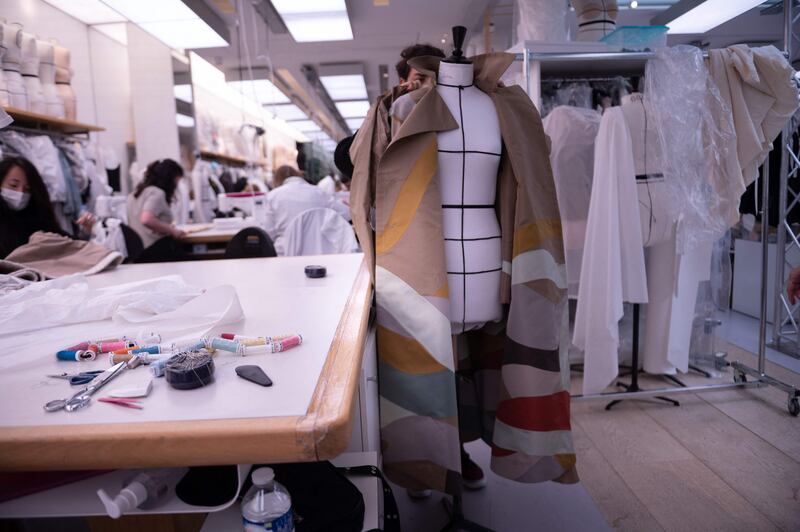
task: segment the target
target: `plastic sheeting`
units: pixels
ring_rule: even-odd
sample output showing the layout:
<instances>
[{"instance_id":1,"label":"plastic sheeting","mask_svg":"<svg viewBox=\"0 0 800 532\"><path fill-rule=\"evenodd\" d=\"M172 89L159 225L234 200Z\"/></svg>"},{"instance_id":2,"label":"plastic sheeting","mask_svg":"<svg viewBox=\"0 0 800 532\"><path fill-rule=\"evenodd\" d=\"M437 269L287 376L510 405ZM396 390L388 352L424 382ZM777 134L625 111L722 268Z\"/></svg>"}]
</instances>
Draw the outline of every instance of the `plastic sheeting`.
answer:
<instances>
[{"instance_id":1,"label":"plastic sheeting","mask_svg":"<svg viewBox=\"0 0 800 532\"><path fill-rule=\"evenodd\" d=\"M663 156L663 173L670 190L674 217L678 222L677 244L681 253L693 250L704 243L719 240L729 228L726 213L737 206L741 192L731 180L712 181L712 168L721 165L735 136L732 120L716 86L711 82L700 49L689 46L677 46L658 50L656 58L647 62L645 81L645 102L648 116L656 120ZM713 117L729 117L718 122Z\"/></svg>"},{"instance_id":2,"label":"plastic sheeting","mask_svg":"<svg viewBox=\"0 0 800 532\"><path fill-rule=\"evenodd\" d=\"M517 42L529 40L538 41L559 42L568 41L567 10L567 3L550 0L517 0L516 5L516 18L517 22L516 37Z\"/></svg>"}]
</instances>

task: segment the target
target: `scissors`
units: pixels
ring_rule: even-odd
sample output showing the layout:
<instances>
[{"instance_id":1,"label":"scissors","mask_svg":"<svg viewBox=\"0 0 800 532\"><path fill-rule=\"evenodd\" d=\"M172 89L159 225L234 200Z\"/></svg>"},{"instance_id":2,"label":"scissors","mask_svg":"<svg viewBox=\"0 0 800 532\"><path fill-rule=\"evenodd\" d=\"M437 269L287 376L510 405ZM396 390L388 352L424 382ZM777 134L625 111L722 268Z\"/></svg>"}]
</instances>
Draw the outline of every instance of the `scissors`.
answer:
<instances>
[{"instance_id":1,"label":"scissors","mask_svg":"<svg viewBox=\"0 0 800 532\"><path fill-rule=\"evenodd\" d=\"M50 401L44 405L44 409L48 412L55 412L63 409L69 412L75 411L89 404L93 394L121 373L130 364L127 362L121 362L111 367L98 375L83 388L68 399L61 399Z\"/></svg>"},{"instance_id":2,"label":"scissors","mask_svg":"<svg viewBox=\"0 0 800 532\"><path fill-rule=\"evenodd\" d=\"M68 380L71 385L80 385L89 383L96 377L104 372L103 370L98 370L94 371L86 371L74 374L66 373L55 375L47 375L47 377Z\"/></svg>"}]
</instances>

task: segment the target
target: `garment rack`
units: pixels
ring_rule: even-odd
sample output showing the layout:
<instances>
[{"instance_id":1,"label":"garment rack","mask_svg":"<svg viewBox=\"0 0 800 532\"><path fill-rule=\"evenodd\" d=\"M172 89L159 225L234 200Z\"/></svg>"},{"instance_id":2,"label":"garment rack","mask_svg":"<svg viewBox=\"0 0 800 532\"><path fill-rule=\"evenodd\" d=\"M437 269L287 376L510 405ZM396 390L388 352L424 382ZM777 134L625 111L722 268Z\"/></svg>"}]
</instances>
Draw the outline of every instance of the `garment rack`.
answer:
<instances>
[{"instance_id":1,"label":"garment rack","mask_svg":"<svg viewBox=\"0 0 800 532\"><path fill-rule=\"evenodd\" d=\"M738 361L728 363L734 370L733 383L644 390L635 390L571 396L573 401L579 401L603 399L608 400L639 399L683 393L696 393L772 386L788 394L788 411L793 416L800 414L800 390L766 373L767 297L768 276L769 194L762 194L761 220L768 223L762 223L762 258L758 362L756 369ZM526 92L537 106L541 106L539 99L541 84L541 64L546 63L558 65L587 62L587 69L580 74L594 74L597 70L612 71L618 67L629 70L638 65L640 74L646 61L657 56L654 52L592 52L570 53L535 53L526 44L523 54L517 54L516 59L522 61ZM792 0L783 0L784 20L783 54L791 58L791 38ZM768 157L762 168L763 190L769 190L769 162ZM533 87L531 81L532 70L536 71L537 86ZM786 153L781 149L782 160L786 160ZM787 164L781 164L781 170L785 171ZM707 58L707 51L702 54Z\"/></svg>"}]
</instances>

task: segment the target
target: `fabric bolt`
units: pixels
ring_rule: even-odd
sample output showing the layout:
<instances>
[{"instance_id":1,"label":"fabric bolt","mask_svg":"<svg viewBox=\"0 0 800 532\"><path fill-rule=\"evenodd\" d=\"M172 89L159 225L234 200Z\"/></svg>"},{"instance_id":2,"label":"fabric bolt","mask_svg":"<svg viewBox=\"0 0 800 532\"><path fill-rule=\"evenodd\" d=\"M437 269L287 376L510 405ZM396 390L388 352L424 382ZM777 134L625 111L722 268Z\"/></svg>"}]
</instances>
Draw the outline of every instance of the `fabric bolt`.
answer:
<instances>
[{"instance_id":1,"label":"fabric bolt","mask_svg":"<svg viewBox=\"0 0 800 532\"><path fill-rule=\"evenodd\" d=\"M742 44L723 49L711 50L707 61L709 73L727 107L716 119L717 124L723 124L729 112L732 116L736 134L733 140L734 144L728 152L732 155L723 161L715 161L715 170L722 174L722 181L736 183L740 194L758 177L758 167L763 163L772 147L772 142L798 108L797 88L793 80L794 70L780 51L773 46L752 47ZM736 206L740 197L736 197Z\"/></svg>"},{"instance_id":2,"label":"fabric bolt","mask_svg":"<svg viewBox=\"0 0 800 532\"><path fill-rule=\"evenodd\" d=\"M37 113L46 113L44 98L39 79L39 62L37 45L35 36L24 32L22 34L22 49L21 74L25 85L28 102L28 110Z\"/></svg>"},{"instance_id":3,"label":"fabric bolt","mask_svg":"<svg viewBox=\"0 0 800 532\"><path fill-rule=\"evenodd\" d=\"M55 82L54 46L52 42L41 40L37 40L37 47L39 58L39 77L47 114L60 118L65 118L65 112L64 103L58 93Z\"/></svg>"},{"instance_id":4,"label":"fabric bolt","mask_svg":"<svg viewBox=\"0 0 800 532\"><path fill-rule=\"evenodd\" d=\"M69 120L77 120L76 98L75 94L70 84L72 75L70 67L70 51L66 48L55 44L54 49L55 81L56 87L58 95L62 101L64 106L65 118Z\"/></svg>"},{"instance_id":5,"label":"fabric bolt","mask_svg":"<svg viewBox=\"0 0 800 532\"><path fill-rule=\"evenodd\" d=\"M141 221L141 215L145 212L150 212L163 223L170 224L173 222L173 214L164 191L158 187L153 186L149 186L144 188L139 196L135 197L133 193L128 196L127 203L127 212L128 224L142 239L144 247L147 248L166 235L158 233L147 227Z\"/></svg>"},{"instance_id":6,"label":"fabric bolt","mask_svg":"<svg viewBox=\"0 0 800 532\"><path fill-rule=\"evenodd\" d=\"M346 253L354 253L360 250L352 226L336 211L326 208L318 208L305 211L293 219L289 224L284 234L284 246L283 255L288 256L316 255Z\"/></svg>"},{"instance_id":7,"label":"fabric bolt","mask_svg":"<svg viewBox=\"0 0 800 532\"><path fill-rule=\"evenodd\" d=\"M266 208L265 229L272 239L279 257L285 253L285 234L289 225L296 216L310 209L323 208L332 209L347 220L351 219L347 208L332 196L316 186L309 183L303 178L295 176L286 179L282 185L269 192L266 196Z\"/></svg>"},{"instance_id":8,"label":"fabric bolt","mask_svg":"<svg viewBox=\"0 0 800 532\"><path fill-rule=\"evenodd\" d=\"M595 141L599 128L601 115L593 110L567 106L559 106L552 110L543 121L544 131L551 140L550 158L557 191L564 241L567 272L568 292L571 298L577 298L588 214L591 197Z\"/></svg>"},{"instance_id":9,"label":"fabric bolt","mask_svg":"<svg viewBox=\"0 0 800 532\"><path fill-rule=\"evenodd\" d=\"M635 179L635 167L631 137L622 108L611 108L603 115L595 145L593 185L587 225L574 332L573 343L584 352L584 371L583 394L600 393L618 375L619 321L623 315L623 302L648 303L647 286L639 211L629 207L640 204Z\"/></svg>"},{"instance_id":10,"label":"fabric bolt","mask_svg":"<svg viewBox=\"0 0 800 532\"><path fill-rule=\"evenodd\" d=\"M6 31L4 24L0 24L0 106L5 107L10 106L10 97L7 86L3 69L2 68L2 63L7 52L7 48L5 43L4 36Z\"/></svg>"},{"instance_id":11,"label":"fabric bolt","mask_svg":"<svg viewBox=\"0 0 800 532\"><path fill-rule=\"evenodd\" d=\"M77 273L90 274L96 273L116 266L122 262L122 255L87 241L75 240L68 237L52 233L36 232L30 238L27 244L19 247L7 256L5 260L19 263L40 271L49 277L59 277Z\"/></svg>"},{"instance_id":12,"label":"fabric bolt","mask_svg":"<svg viewBox=\"0 0 800 532\"><path fill-rule=\"evenodd\" d=\"M459 126L439 92L426 86L411 93L413 108L401 124L391 117L392 104L406 90L399 87L384 95L370 110L349 151L354 164L350 203L354 226L373 272L377 304L381 436L385 472L393 481L407 488L460 492L460 441L480 437L492 446L492 469L500 475L522 482L577 482L574 451L569 431L569 395L561 382L559 344L566 292L566 283L559 213L545 137L537 111L520 87L499 87L496 82L514 60L513 54L495 53L473 58L474 84L492 98L499 121L503 144L497 184L496 212L500 223L503 266L499 298L507 310L506 320L456 337L464 337L465 348L454 349L448 312L449 292L445 262L442 203L438 179L438 133L456 130ZM409 64L436 79L437 58L414 58ZM507 371L522 366L538 377L522 383Z\"/></svg>"},{"instance_id":13,"label":"fabric bolt","mask_svg":"<svg viewBox=\"0 0 800 532\"><path fill-rule=\"evenodd\" d=\"M19 109L28 110L28 99L25 85L20 72L22 59L23 32L20 26L15 24L1 23L3 27L3 43L6 51L3 57L3 64L4 78L9 99L9 103L11 106Z\"/></svg>"}]
</instances>

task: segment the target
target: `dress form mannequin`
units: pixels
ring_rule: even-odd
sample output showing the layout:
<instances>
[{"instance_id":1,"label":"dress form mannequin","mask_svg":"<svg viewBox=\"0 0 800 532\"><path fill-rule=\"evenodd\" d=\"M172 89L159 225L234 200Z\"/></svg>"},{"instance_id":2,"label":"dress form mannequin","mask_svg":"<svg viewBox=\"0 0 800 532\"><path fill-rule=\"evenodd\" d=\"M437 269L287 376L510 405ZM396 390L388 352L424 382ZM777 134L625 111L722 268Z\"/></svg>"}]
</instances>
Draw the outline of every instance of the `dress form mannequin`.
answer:
<instances>
[{"instance_id":1,"label":"dress form mannequin","mask_svg":"<svg viewBox=\"0 0 800 532\"><path fill-rule=\"evenodd\" d=\"M677 222L669 210L670 194L661 172L661 150L656 128L652 120L648 120L642 94L635 93L622 98L622 110L631 135L640 209L648 288L648 297L643 366L644 370L652 374L675 374L677 370L687 372L689 343L699 281L709 279L711 246L686 254L678 254L676 239Z\"/></svg>"},{"instance_id":2,"label":"dress form mannequin","mask_svg":"<svg viewBox=\"0 0 800 532\"><path fill-rule=\"evenodd\" d=\"M5 106L9 106L10 104L9 93L6 84L4 72L0 67L0 105ZM5 28L4 24L0 24L0 65L2 65L2 61L6 53L6 48L4 40Z\"/></svg>"},{"instance_id":3,"label":"dress form mannequin","mask_svg":"<svg viewBox=\"0 0 800 532\"><path fill-rule=\"evenodd\" d=\"M42 114L46 112L46 108L39 78L39 61L37 43L35 36L24 32L22 34L22 53L21 72L26 89L28 100L28 109L33 112Z\"/></svg>"},{"instance_id":4,"label":"dress form mannequin","mask_svg":"<svg viewBox=\"0 0 800 532\"><path fill-rule=\"evenodd\" d=\"M56 88L55 83L54 46L51 42L41 40L37 40L37 45L39 57L39 75L41 86L45 101L46 113L59 118L65 118L65 113L64 104L59 95Z\"/></svg>"},{"instance_id":5,"label":"dress form mannequin","mask_svg":"<svg viewBox=\"0 0 800 532\"><path fill-rule=\"evenodd\" d=\"M436 89L460 127L437 135L438 145L438 175L443 207L443 226L450 306L451 333L457 334L482 326L487 322L501 319L500 284L502 266L500 228L494 207L498 169L502 146L500 128L494 104L489 96L473 86L473 65L468 62L453 63L447 60L440 62Z\"/></svg>"},{"instance_id":6,"label":"dress form mannequin","mask_svg":"<svg viewBox=\"0 0 800 532\"><path fill-rule=\"evenodd\" d=\"M618 13L617 0L571 0L578 19L578 32L576 38L577 41L597 41L616 30L616 20Z\"/></svg>"},{"instance_id":7,"label":"dress form mannequin","mask_svg":"<svg viewBox=\"0 0 800 532\"><path fill-rule=\"evenodd\" d=\"M71 80L72 72L70 68L70 51L66 48L56 45L54 47L55 77L56 89L64 105L65 111L65 115L68 120L76 120L76 99L75 94L70 84Z\"/></svg>"},{"instance_id":8,"label":"dress form mannequin","mask_svg":"<svg viewBox=\"0 0 800 532\"><path fill-rule=\"evenodd\" d=\"M28 104L25 85L24 85L20 71L22 39L22 29L17 25L3 23L3 41L6 48L6 52L3 57L3 68L6 85L9 95L9 104L14 107L26 110L28 109Z\"/></svg>"}]
</instances>

